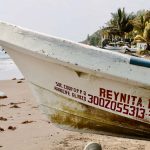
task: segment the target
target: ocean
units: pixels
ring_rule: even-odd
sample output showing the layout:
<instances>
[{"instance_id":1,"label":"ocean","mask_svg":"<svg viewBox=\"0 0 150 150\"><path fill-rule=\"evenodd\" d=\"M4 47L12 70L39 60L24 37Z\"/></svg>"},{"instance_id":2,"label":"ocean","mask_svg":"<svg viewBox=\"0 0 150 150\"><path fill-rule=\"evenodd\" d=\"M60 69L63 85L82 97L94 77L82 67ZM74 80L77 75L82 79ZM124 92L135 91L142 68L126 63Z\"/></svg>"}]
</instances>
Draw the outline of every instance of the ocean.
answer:
<instances>
[{"instance_id":1,"label":"ocean","mask_svg":"<svg viewBox=\"0 0 150 150\"><path fill-rule=\"evenodd\" d=\"M23 76L16 65L7 53L4 53L6 52L1 49L3 48L0 48L0 80L10 80L14 78L18 79L23 78Z\"/></svg>"}]
</instances>

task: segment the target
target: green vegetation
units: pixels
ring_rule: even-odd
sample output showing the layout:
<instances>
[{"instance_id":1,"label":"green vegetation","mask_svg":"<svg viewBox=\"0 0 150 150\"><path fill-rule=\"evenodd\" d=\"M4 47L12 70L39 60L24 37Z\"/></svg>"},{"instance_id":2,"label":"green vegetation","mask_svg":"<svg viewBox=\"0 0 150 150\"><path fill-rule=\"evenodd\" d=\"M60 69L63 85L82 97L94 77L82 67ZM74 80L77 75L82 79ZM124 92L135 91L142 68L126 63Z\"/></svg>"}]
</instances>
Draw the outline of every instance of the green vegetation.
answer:
<instances>
[{"instance_id":1,"label":"green vegetation","mask_svg":"<svg viewBox=\"0 0 150 150\"><path fill-rule=\"evenodd\" d=\"M147 43L147 45L150 45L150 11L148 10L141 10L136 13L126 13L125 8L120 8L115 12L110 14L112 15L111 19L107 22L105 27L103 27L90 36L88 34L87 38L83 43L99 47L103 47L107 44L114 42L122 41L123 43L128 42L131 46L131 43L134 44L138 41L142 41Z\"/></svg>"},{"instance_id":2,"label":"green vegetation","mask_svg":"<svg viewBox=\"0 0 150 150\"><path fill-rule=\"evenodd\" d=\"M116 34L114 31L114 34L121 36L119 37L124 37L126 32L127 33L128 33L132 31L133 30L133 26L131 22L131 21L134 17L135 16L131 13L132 14L128 14L126 13L124 7L122 11L120 8L119 8L116 13L111 13L112 17L112 19L108 22L108 26L111 27L113 28L111 29L116 29Z\"/></svg>"}]
</instances>

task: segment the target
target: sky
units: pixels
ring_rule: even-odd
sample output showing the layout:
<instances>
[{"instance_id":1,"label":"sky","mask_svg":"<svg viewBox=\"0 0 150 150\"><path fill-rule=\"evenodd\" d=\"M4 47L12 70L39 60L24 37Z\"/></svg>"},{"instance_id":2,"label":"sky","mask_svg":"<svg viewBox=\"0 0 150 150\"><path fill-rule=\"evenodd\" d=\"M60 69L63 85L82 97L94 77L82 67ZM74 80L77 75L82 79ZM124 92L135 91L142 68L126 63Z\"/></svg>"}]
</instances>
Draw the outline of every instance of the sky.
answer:
<instances>
[{"instance_id":1,"label":"sky","mask_svg":"<svg viewBox=\"0 0 150 150\"><path fill-rule=\"evenodd\" d=\"M116 12L118 8L122 8L125 7L126 12L136 12L142 9L150 10L150 4L149 0L0 0L0 20L4 21L27 28L40 32L42 32L50 35L67 39L78 42L86 39L87 35L91 34L100 28L100 27L105 26L105 23L108 22L111 17L111 12Z\"/></svg>"}]
</instances>

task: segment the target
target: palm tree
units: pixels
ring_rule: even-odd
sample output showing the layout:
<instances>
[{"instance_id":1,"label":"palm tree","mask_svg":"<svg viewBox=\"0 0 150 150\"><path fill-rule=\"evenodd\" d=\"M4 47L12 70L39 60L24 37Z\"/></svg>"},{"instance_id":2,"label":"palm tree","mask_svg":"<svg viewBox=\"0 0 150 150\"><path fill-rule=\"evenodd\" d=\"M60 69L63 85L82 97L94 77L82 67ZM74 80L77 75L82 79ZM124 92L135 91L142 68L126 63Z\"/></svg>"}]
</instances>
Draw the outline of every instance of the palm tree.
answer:
<instances>
[{"instance_id":1,"label":"palm tree","mask_svg":"<svg viewBox=\"0 0 150 150\"><path fill-rule=\"evenodd\" d=\"M133 16L130 14L131 15L127 15L124 8L123 9L122 11L119 7L118 12L118 18L117 22L118 28L122 37L124 37L125 33L128 33L133 30L133 26L131 22L131 20Z\"/></svg>"},{"instance_id":2,"label":"palm tree","mask_svg":"<svg viewBox=\"0 0 150 150\"><path fill-rule=\"evenodd\" d=\"M142 35L144 31L145 26L145 22L144 15L141 15L137 17L132 21L132 23L134 27L134 31L138 32L137 33L137 34Z\"/></svg>"},{"instance_id":3,"label":"palm tree","mask_svg":"<svg viewBox=\"0 0 150 150\"><path fill-rule=\"evenodd\" d=\"M112 17L112 18L107 24L112 27L117 28L118 32L117 33L119 32L119 35L123 38L125 37L125 33L128 33L133 30L133 26L131 22L131 21L135 16L134 17L133 13L128 14L126 13L124 7L123 9L119 8L116 13L111 13Z\"/></svg>"},{"instance_id":4,"label":"palm tree","mask_svg":"<svg viewBox=\"0 0 150 150\"><path fill-rule=\"evenodd\" d=\"M144 11L133 20L134 30L135 32L136 30L137 34L135 38L133 39L136 41L143 41L147 43L147 50L150 50L150 11Z\"/></svg>"},{"instance_id":5,"label":"palm tree","mask_svg":"<svg viewBox=\"0 0 150 150\"><path fill-rule=\"evenodd\" d=\"M142 36L146 25L146 22L150 22L150 11L142 11L139 13L138 11L137 15L138 14L132 21L132 23L134 27L134 31L138 32L136 33Z\"/></svg>"},{"instance_id":6,"label":"palm tree","mask_svg":"<svg viewBox=\"0 0 150 150\"><path fill-rule=\"evenodd\" d=\"M145 24L145 28L143 34L144 39L146 40L149 45L150 43L150 22L146 22Z\"/></svg>"}]
</instances>

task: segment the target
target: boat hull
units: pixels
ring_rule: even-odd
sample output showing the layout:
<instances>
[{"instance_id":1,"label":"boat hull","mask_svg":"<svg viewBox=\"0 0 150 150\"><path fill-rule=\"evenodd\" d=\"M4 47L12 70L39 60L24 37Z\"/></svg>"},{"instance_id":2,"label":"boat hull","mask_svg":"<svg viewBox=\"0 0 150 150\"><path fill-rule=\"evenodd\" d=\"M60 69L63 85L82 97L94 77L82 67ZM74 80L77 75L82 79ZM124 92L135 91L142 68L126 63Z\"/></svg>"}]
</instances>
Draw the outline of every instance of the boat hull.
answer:
<instances>
[{"instance_id":1,"label":"boat hull","mask_svg":"<svg viewBox=\"0 0 150 150\"><path fill-rule=\"evenodd\" d=\"M30 31L11 25L4 23L0 23L0 43L2 46L8 53L15 62L23 74L30 84L31 88L41 107L50 120L59 127L74 131L87 132L133 138L150 140L150 68L150 61L127 56L109 51L88 46L56 38Z\"/></svg>"},{"instance_id":2,"label":"boat hull","mask_svg":"<svg viewBox=\"0 0 150 150\"><path fill-rule=\"evenodd\" d=\"M61 128L80 132L87 132L91 133L108 135L124 137L128 138L145 139L149 139L150 137L149 132L147 132L149 129L149 125L145 123L142 123L138 121L124 117L122 117L118 115L104 111L100 109L94 108L91 106L80 103L68 98L61 96L42 88L37 86L38 85L32 85L32 87L35 91L37 95L38 98L43 99L41 106L42 109L48 117L52 123ZM55 100L55 105L54 103Z\"/></svg>"},{"instance_id":3,"label":"boat hull","mask_svg":"<svg viewBox=\"0 0 150 150\"><path fill-rule=\"evenodd\" d=\"M93 74L88 73L86 70L81 72L79 69L80 67L73 68L60 64L59 60L43 61L44 58L40 56L34 56L26 54L21 53L17 51L6 48L8 52L16 62L24 75L29 80L30 86L42 109L48 117L50 121L59 127L64 129L77 131L82 132L87 132L99 134L105 134L109 135L133 138L140 139L150 139L149 116L149 110L150 104L149 100L150 94L149 89L145 88L122 81L112 78L109 76L101 74L101 76L97 76Z\"/></svg>"}]
</instances>

